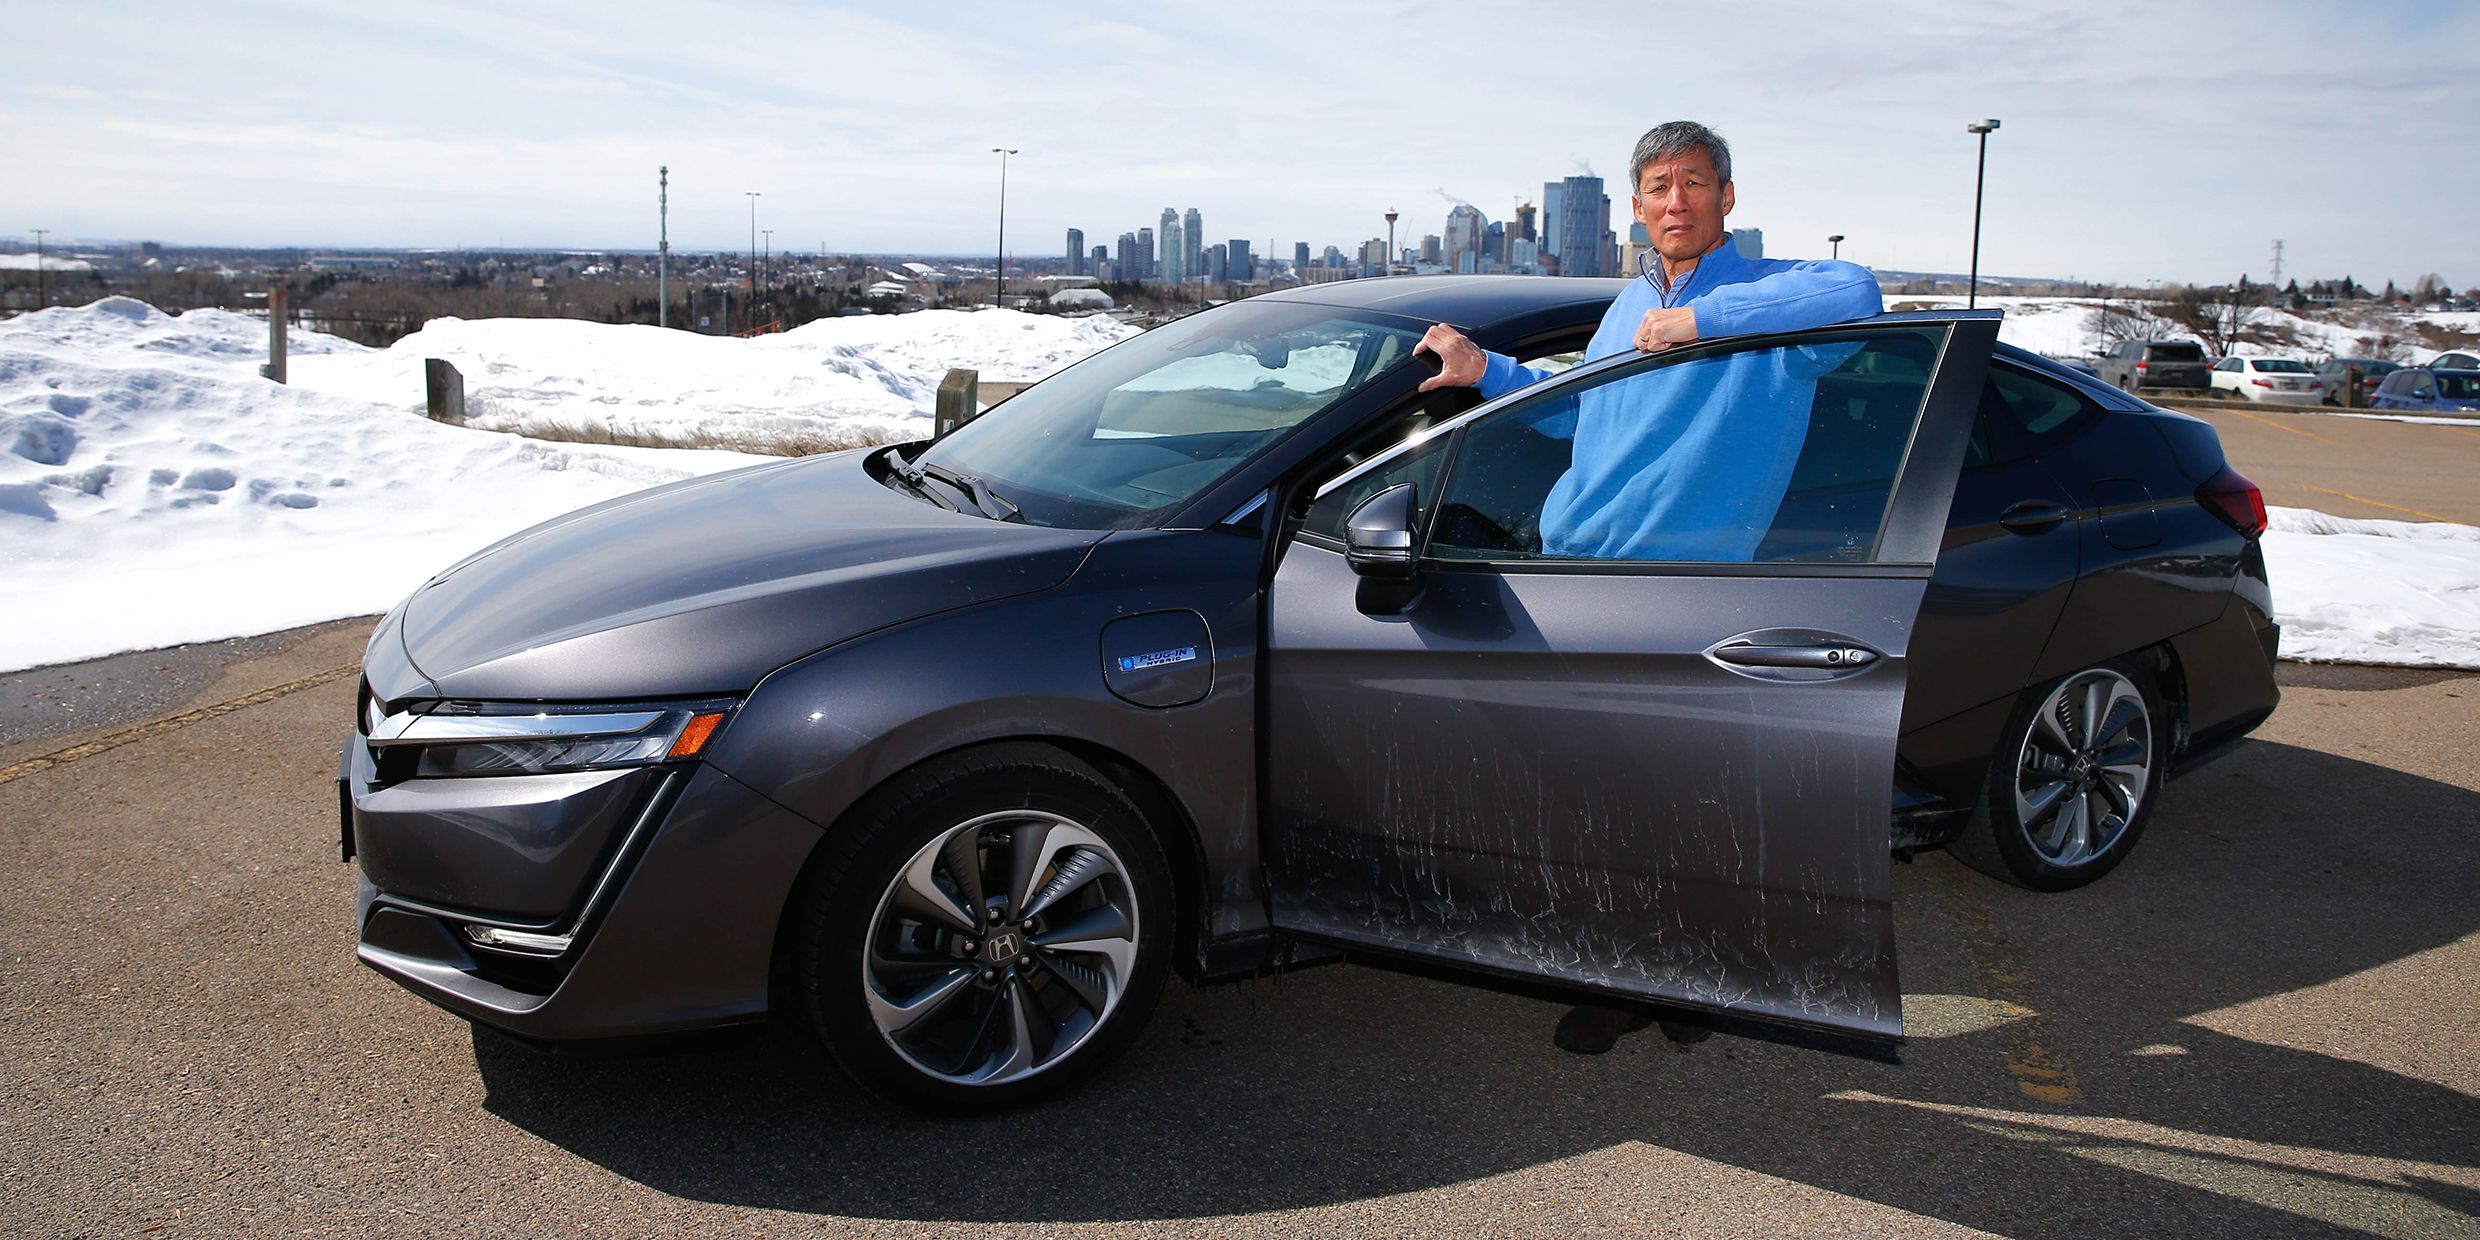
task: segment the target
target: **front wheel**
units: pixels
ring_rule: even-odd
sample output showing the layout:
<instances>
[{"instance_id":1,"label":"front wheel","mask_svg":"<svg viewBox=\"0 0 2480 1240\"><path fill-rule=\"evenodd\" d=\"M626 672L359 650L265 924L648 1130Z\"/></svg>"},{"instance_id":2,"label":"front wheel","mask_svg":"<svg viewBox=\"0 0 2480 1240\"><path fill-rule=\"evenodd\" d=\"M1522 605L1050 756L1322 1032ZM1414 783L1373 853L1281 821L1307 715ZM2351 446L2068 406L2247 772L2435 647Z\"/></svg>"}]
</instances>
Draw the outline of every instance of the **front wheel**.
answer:
<instances>
[{"instance_id":1,"label":"front wheel","mask_svg":"<svg viewBox=\"0 0 2480 1240\"><path fill-rule=\"evenodd\" d=\"M900 776L844 819L800 897L796 967L814 1028L833 1056L857 1081L894 1101L931 1111L981 1111L1019 1105L1058 1090L1126 1048L1151 1012L1168 969L1176 902L1161 849L1133 804L1098 772L1064 753L1034 745L1005 745L953 756Z\"/></svg>"},{"instance_id":2,"label":"front wheel","mask_svg":"<svg viewBox=\"0 0 2480 1240\"><path fill-rule=\"evenodd\" d=\"M2092 883L2117 866L2134 846L2147 821L2166 771L2162 704L2139 675L2115 666L2098 666L2066 676L2018 708L1992 766L1982 812L1953 848L1958 858L1996 878L2036 891L2062 891Z\"/></svg>"}]
</instances>

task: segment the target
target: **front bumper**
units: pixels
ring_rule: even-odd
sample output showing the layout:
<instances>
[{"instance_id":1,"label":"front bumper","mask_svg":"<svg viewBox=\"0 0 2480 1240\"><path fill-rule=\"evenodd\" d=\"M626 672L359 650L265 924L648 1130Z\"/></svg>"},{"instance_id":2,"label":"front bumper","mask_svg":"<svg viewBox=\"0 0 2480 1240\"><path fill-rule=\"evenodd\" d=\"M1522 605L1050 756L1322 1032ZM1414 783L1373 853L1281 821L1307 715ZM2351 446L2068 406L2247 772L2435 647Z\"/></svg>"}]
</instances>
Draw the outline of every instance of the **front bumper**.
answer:
<instances>
[{"instance_id":1,"label":"front bumper","mask_svg":"<svg viewBox=\"0 0 2480 1240\"><path fill-rule=\"evenodd\" d=\"M569 1039L660 1033L752 1020L765 1014L773 944L787 898L820 832L815 825L710 766L691 764L629 770L634 779L516 776L414 781L378 789L353 759L363 746L348 745L344 774L346 824L364 862L357 900L360 960L415 993L461 1016L527 1037ZM534 950L499 949L475 942L469 927L524 931ZM405 806L416 784L459 785L421 793L454 808L427 820ZM576 861L592 843L592 865Z\"/></svg>"}]
</instances>

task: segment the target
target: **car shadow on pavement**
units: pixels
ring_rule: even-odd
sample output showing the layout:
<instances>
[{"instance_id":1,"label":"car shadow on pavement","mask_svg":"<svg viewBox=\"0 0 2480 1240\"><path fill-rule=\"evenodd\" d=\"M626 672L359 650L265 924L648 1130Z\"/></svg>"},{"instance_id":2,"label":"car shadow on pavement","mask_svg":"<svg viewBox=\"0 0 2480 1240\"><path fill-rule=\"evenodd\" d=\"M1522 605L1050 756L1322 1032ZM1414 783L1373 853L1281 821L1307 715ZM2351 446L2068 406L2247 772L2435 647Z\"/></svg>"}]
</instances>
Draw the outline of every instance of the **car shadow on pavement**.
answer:
<instances>
[{"instance_id":1,"label":"car shadow on pavement","mask_svg":"<svg viewBox=\"0 0 2480 1240\"><path fill-rule=\"evenodd\" d=\"M1349 965L1209 991L1175 986L1132 1054L1064 1098L1022 1111L968 1120L931 1120L890 1108L850 1085L798 1031L775 1027L657 1050L547 1054L479 1033L473 1049L493 1114L614 1172L667 1193L737 1206L892 1219L1041 1222L1194 1218L1349 1203L1511 1174L1637 1142L1657 1150L1659 1175L1754 1172L2012 1235L2256 1234L2479 1225L2480 1100L2458 1088L2387 1067L2470 1051L2467 1015L2433 1007L2434 1021L2395 1013L2372 1034L2411 1043L2336 1048L2352 1021L2319 1020L2316 1050L2291 1037L2288 1010L2330 992L2299 993L2457 942L2480 926L2471 884L2480 871L2480 794L2319 751L2253 741L2171 787L2143 845L2112 877L2079 892L2042 897L1994 884L1938 855L1898 871L1896 887L1907 994L2007 1000L2007 1017L1912 1041L1896 1066L1722 1036L1686 1049L1640 1034L1604 1057L1569 1056L1549 1043L1558 1006ZM1625 1193L1608 1176L1560 1175L1528 1179L1525 1193Z\"/></svg>"}]
</instances>

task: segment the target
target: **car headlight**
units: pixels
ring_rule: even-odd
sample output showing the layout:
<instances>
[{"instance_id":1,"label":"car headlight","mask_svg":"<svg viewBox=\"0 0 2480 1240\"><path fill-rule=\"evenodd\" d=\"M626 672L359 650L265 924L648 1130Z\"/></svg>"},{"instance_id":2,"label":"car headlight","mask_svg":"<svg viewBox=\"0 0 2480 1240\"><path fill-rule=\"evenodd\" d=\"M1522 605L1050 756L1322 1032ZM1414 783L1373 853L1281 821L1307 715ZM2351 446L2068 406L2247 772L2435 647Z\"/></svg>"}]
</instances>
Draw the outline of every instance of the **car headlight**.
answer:
<instances>
[{"instance_id":1,"label":"car headlight","mask_svg":"<svg viewBox=\"0 0 2480 1240\"><path fill-rule=\"evenodd\" d=\"M528 774L651 764L697 757L729 716L730 702L638 707L551 709L450 702L385 716L369 723L367 742L380 766L398 771L398 777Z\"/></svg>"}]
</instances>

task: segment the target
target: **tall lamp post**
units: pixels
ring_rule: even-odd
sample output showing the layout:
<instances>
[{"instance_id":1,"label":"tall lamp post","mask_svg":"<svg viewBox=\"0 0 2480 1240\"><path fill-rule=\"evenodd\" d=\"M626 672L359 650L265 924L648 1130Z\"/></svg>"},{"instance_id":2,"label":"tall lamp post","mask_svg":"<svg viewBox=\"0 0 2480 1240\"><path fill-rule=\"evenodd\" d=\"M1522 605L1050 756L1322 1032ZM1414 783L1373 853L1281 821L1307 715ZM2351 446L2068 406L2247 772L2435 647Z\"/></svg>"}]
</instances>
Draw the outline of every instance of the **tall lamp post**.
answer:
<instances>
[{"instance_id":1,"label":"tall lamp post","mask_svg":"<svg viewBox=\"0 0 2480 1240\"><path fill-rule=\"evenodd\" d=\"M659 166L659 234L658 257L658 327L668 328L668 166Z\"/></svg>"},{"instance_id":2,"label":"tall lamp post","mask_svg":"<svg viewBox=\"0 0 2480 1240\"><path fill-rule=\"evenodd\" d=\"M1832 247L1831 258L1839 259L1839 243L1846 238L1844 234L1831 234L1827 239Z\"/></svg>"},{"instance_id":3,"label":"tall lamp post","mask_svg":"<svg viewBox=\"0 0 2480 1240\"><path fill-rule=\"evenodd\" d=\"M757 277L755 266L757 255L757 229L755 223L755 209L762 192L745 190L745 196L749 199L750 233L748 256L751 266L751 290L747 310L749 327L753 329L757 326L756 310Z\"/></svg>"},{"instance_id":4,"label":"tall lamp post","mask_svg":"<svg viewBox=\"0 0 2480 1240\"><path fill-rule=\"evenodd\" d=\"M1985 119L1967 125L1967 131L1979 137L1979 157L1976 175L1975 203L1970 282L1967 300L1967 309L1976 308L1978 250L1980 235L1983 187L1985 182L1986 144L1988 134L2000 128L2001 122L1997 119Z\"/></svg>"},{"instance_id":5,"label":"tall lamp post","mask_svg":"<svg viewBox=\"0 0 2480 1240\"><path fill-rule=\"evenodd\" d=\"M1004 238L1006 180L1007 163L1010 156L1021 152L1015 148L994 147L990 152L1002 154L1002 169L999 204L996 292L993 305L1004 308L1005 249Z\"/></svg>"}]
</instances>

